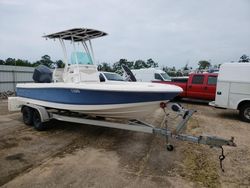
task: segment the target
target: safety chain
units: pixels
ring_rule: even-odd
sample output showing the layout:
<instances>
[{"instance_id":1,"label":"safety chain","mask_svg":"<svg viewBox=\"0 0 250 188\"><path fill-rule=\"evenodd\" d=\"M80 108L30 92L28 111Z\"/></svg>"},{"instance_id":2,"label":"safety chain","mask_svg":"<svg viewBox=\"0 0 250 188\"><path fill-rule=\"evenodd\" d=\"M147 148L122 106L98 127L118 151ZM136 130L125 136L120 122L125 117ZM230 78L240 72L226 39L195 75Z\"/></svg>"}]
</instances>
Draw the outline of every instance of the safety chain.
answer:
<instances>
[{"instance_id":1,"label":"safety chain","mask_svg":"<svg viewBox=\"0 0 250 188\"><path fill-rule=\"evenodd\" d=\"M224 151L223 147L221 145L220 149L221 147L221 155L219 157L220 163L220 167L223 173L224 171L223 164L222 163L225 158Z\"/></svg>"}]
</instances>

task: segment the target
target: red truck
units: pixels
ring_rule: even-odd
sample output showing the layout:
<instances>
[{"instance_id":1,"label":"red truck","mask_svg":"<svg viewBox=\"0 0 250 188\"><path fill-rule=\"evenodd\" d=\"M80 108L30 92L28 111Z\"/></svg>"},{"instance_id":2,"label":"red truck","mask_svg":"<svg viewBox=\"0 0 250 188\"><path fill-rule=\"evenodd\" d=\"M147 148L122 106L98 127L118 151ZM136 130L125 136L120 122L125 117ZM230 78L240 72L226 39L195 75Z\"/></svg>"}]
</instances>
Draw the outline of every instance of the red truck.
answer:
<instances>
[{"instance_id":1,"label":"red truck","mask_svg":"<svg viewBox=\"0 0 250 188\"><path fill-rule=\"evenodd\" d=\"M170 84L180 86L183 90L183 92L178 97L185 98L201 99L206 100L215 100L216 87L217 79L218 74L214 73L193 73L189 75L189 77L178 78L174 78L173 77L171 81L152 81L158 83Z\"/></svg>"}]
</instances>

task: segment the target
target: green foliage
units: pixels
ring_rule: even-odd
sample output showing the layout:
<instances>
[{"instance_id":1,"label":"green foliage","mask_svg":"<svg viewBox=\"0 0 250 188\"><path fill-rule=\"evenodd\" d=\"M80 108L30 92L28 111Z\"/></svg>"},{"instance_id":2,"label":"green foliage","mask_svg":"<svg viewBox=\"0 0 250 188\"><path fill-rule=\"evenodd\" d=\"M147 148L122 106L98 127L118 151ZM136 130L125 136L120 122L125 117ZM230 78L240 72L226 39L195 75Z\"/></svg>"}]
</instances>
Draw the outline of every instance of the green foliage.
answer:
<instances>
[{"instance_id":1,"label":"green foliage","mask_svg":"<svg viewBox=\"0 0 250 188\"><path fill-rule=\"evenodd\" d=\"M50 68L58 67L59 68L63 68L65 65L62 60L58 60L54 62L51 59L49 55L45 55L41 57L41 60L37 61L34 63L28 62L30 61L20 59L8 58L4 61L5 60L0 60L0 65L3 65L18 66L35 67L41 64L42 64L49 67Z\"/></svg>"},{"instance_id":2,"label":"green foliage","mask_svg":"<svg viewBox=\"0 0 250 188\"><path fill-rule=\"evenodd\" d=\"M239 62L250 62L250 60L249 56L248 56L245 54L243 54L240 58Z\"/></svg>"},{"instance_id":3,"label":"green foliage","mask_svg":"<svg viewBox=\"0 0 250 188\"><path fill-rule=\"evenodd\" d=\"M0 59L0 65L4 65L5 63L5 61Z\"/></svg>"},{"instance_id":4,"label":"green foliage","mask_svg":"<svg viewBox=\"0 0 250 188\"><path fill-rule=\"evenodd\" d=\"M158 63L154 62L151 58L149 59L148 59L146 63L147 65L147 67L145 68L154 67L152 68L158 67Z\"/></svg>"},{"instance_id":5,"label":"green foliage","mask_svg":"<svg viewBox=\"0 0 250 188\"><path fill-rule=\"evenodd\" d=\"M31 66L31 63L26 60L17 59L15 62L15 65L18 66Z\"/></svg>"},{"instance_id":6,"label":"green foliage","mask_svg":"<svg viewBox=\"0 0 250 188\"><path fill-rule=\"evenodd\" d=\"M122 65L126 65L127 66L131 69L137 69L153 67L158 67L158 63L151 59L151 58L146 61L146 62L142 60L130 61L129 61L126 59L121 59L117 62L112 65L111 65L108 63L104 62L97 66L99 71L116 72L121 74L122 72ZM41 59L33 63L30 62L26 60L17 59L17 60L13 58L7 58L5 61L0 59L0 65L4 65L21 66L35 67L42 64L50 68L55 68L53 67L62 68L66 67L62 60L52 61L50 56L49 55L45 55L41 57Z\"/></svg>"},{"instance_id":7,"label":"green foliage","mask_svg":"<svg viewBox=\"0 0 250 188\"><path fill-rule=\"evenodd\" d=\"M4 65L17 66L24 66L33 67L34 65L28 61L26 60L17 59L17 60L13 58L8 58L4 61L5 60L0 60L0 65Z\"/></svg>"},{"instance_id":8,"label":"green foliage","mask_svg":"<svg viewBox=\"0 0 250 188\"><path fill-rule=\"evenodd\" d=\"M121 59L112 65L108 63L104 62L97 66L99 71L116 72L120 74L122 73L122 65L125 65L131 69L137 69L148 68L152 67L153 68L158 67L158 63L154 61L154 60L150 58L145 61L143 60L129 61L126 59ZM49 55L45 55L41 57L41 59L33 63L26 60L12 58L8 58L5 60L1 60L0 58L0 65L24 66L31 67L35 67L41 64L42 64L51 68L57 67L58 68L62 68L66 67L62 60L60 60L52 61L50 56ZM188 70L192 67L188 67L188 63L183 67L184 68L177 70L174 65L172 68L166 66L161 69L166 72L169 76L173 77L178 76L187 76L190 71ZM198 69L206 69L212 66L210 62L206 60L202 60L198 62ZM240 57L239 62L250 62L250 57L244 54ZM219 65L213 65L214 68L219 68L221 64L217 64Z\"/></svg>"},{"instance_id":9,"label":"green foliage","mask_svg":"<svg viewBox=\"0 0 250 188\"><path fill-rule=\"evenodd\" d=\"M5 65L15 65L15 59L11 58L7 58L5 61Z\"/></svg>"},{"instance_id":10,"label":"green foliage","mask_svg":"<svg viewBox=\"0 0 250 188\"><path fill-rule=\"evenodd\" d=\"M134 65L134 62L132 61L127 61L127 59L120 59L119 61L113 64L113 71L118 73L121 74L122 72L122 65L124 65L131 69L133 69Z\"/></svg>"},{"instance_id":11,"label":"green foliage","mask_svg":"<svg viewBox=\"0 0 250 188\"><path fill-rule=\"evenodd\" d=\"M107 63L105 62L99 65L98 66L98 70L101 71L116 72L120 74L122 74L122 65L124 65L131 69L139 69L144 68L157 67L158 65L159 64L151 59L148 59L146 62L142 60L130 61L129 61L126 59L120 59L119 61L115 63L111 66Z\"/></svg>"},{"instance_id":12,"label":"green foliage","mask_svg":"<svg viewBox=\"0 0 250 188\"><path fill-rule=\"evenodd\" d=\"M186 63L183 69L184 70L189 70L188 65L188 63Z\"/></svg>"},{"instance_id":13,"label":"green foliage","mask_svg":"<svg viewBox=\"0 0 250 188\"><path fill-rule=\"evenodd\" d=\"M34 62L35 66L41 65L44 65L51 68L54 66L52 66L54 63L51 59L49 55L45 55L41 57L41 60L37 61L35 63Z\"/></svg>"},{"instance_id":14,"label":"green foliage","mask_svg":"<svg viewBox=\"0 0 250 188\"><path fill-rule=\"evenodd\" d=\"M113 68L107 63L105 62L99 65L98 66L97 68L99 72L100 71L113 72Z\"/></svg>"},{"instance_id":15,"label":"green foliage","mask_svg":"<svg viewBox=\"0 0 250 188\"><path fill-rule=\"evenodd\" d=\"M184 76L181 70L179 70L176 72L176 76L179 77Z\"/></svg>"},{"instance_id":16,"label":"green foliage","mask_svg":"<svg viewBox=\"0 0 250 188\"><path fill-rule=\"evenodd\" d=\"M174 65L172 68L165 66L167 67L163 67L162 70L166 72L170 77L176 77L178 73L179 76L180 74L180 70L176 71L176 69Z\"/></svg>"},{"instance_id":17,"label":"green foliage","mask_svg":"<svg viewBox=\"0 0 250 188\"><path fill-rule=\"evenodd\" d=\"M58 60L56 61L54 62L56 63L52 63L58 68L64 68L65 66L65 65L62 60Z\"/></svg>"},{"instance_id":18,"label":"green foliage","mask_svg":"<svg viewBox=\"0 0 250 188\"><path fill-rule=\"evenodd\" d=\"M202 60L198 62L199 69L206 69L210 67L211 65L211 63L210 62L205 60Z\"/></svg>"},{"instance_id":19,"label":"green foliage","mask_svg":"<svg viewBox=\"0 0 250 188\"><path fill-rule=\"evenodd\" d=\"M145 61L141 60L136 60L133 67L135 69L147 68L147 65Z\"/></svg>"}]
</instances>

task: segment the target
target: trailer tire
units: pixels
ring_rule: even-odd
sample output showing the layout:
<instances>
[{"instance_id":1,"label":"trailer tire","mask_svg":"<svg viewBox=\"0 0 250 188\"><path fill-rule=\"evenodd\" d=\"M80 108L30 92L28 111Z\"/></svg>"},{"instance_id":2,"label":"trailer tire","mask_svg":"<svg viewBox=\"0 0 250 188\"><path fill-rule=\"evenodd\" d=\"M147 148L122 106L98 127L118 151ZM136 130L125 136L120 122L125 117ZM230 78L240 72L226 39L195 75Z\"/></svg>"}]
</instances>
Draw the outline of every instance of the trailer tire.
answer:
<instances>
[{"instance_id":1,"label":"trailer tire","mask_svg":"<svg viewBox=\"0 0 250 188\"><path fill-rule=\"evenodd\" d=\"M243 121L248 122L250 123L250 103L246 103L242 105L241 105L239 109L239 113L240 117Z\"/></svg>"},{"instance_id":2,"label":"trailer tire","mask_svg":"<svg viewBox=\"0 0 250 188\"><path fill-rule=\"evenodd\" d=\"M35 129L39 131L43 131L46 130L47 127L45 123L41 121L41 117L38 111L39 110L34 110L33 115L33 124Z\"/></svg>"},{"instance_id":3,"label":"trailer tire","mask_svg":"<svg viewBox=\"0 0 250 188\"><path fill-rule=\"evenodd\" d=\"M173 151L174 150L174 146L170 144L166 144L168 145L166 147L168 151Z\"/></svg>"},{"instance_id":4,"label":"trailer tire","mask_svg":"<svg viewBox=\"0 0 250 188\"><path fill-rule=\"evenodd\" d=\"M24 106L21 111L23 115L23 121L26 125L31 126L33 125L33 109L27 106Z\"/></svg>"}]
</instances>

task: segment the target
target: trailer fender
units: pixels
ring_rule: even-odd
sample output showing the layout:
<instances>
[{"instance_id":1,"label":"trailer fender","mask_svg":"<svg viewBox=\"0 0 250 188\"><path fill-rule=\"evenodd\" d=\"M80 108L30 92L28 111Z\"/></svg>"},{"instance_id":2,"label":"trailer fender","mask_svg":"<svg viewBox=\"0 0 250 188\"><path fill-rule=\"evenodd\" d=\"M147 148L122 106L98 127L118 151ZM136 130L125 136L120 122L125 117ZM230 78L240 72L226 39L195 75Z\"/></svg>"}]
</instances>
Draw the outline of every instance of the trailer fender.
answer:
<instances>
[{"instance_id":1,"label":"trailer fender","mask_svg":"<svg viewBox=\"0 0 250 188\"><path fill-rule=\"evenodd\" d=\"M41 122L46 122L50 120L51 118L50 119L50 114L48 112L45 107L40 106L32 104L26 104L21 107L23 108L25 106L27 106L37 110L39 113L41 118Z\"/></svg>"}]
</instances>

